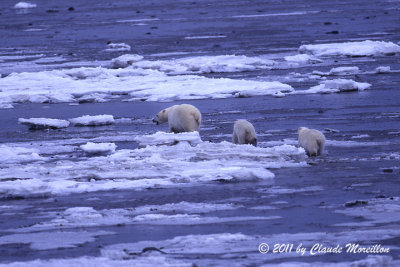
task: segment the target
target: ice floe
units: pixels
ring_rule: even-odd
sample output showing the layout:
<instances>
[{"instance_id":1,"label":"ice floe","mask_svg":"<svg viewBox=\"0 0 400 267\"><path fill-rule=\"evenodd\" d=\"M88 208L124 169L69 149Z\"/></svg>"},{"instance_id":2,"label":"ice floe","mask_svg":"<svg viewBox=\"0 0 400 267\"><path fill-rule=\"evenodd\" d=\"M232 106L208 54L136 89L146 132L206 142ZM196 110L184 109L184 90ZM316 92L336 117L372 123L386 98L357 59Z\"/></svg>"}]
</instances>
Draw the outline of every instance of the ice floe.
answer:
<instances>
[{"instance_id":1,"label":"ice floe","mask_svg":"<svg viewBox=\"0 0 400 267\"><path fill-rule=\"evenodd\" d=\"M359 227L364 226L374 226L380 224L385 224L396 223L400 222L400 197L382 197L373 199L354 202L354 205L346 205L349 207L339 209L334 212L358 218L362 217L366 221L359 222L361 221L336 224L336 226L355 226ZM358 206L357 203L361 203Z\"/></svg>"},{"instance_id":2,"label":"ice floe","mask_svg":"<svg viewBox=\"0 0 400 267\"><path fill-rule=\"evenodd\" d=\"M287 65L295 67L314 63L323 62L314 55L304 54L285 56L285 62L272 60L265 56L252 57L239 55L195 56L158 60L150 60L140 55L132 54L125 54L109 61L107 67L84 67L65 69L56 69L47 71L12 73L0 79L0 108L12 108L13 103L57 103L68 102L89 103L104 102L127 95L132 97L122 101L170 101L186 99L213 99L235 97L248 97L262 95L270 95L276 97L282 97L294 93L321 93L340 92L366 89L370 85L351 80L337 79L323 82L319 85L306 90L294 90L292 86L281 81L290 80L282 77L271 79L252 79L214 78L202 76L203 74L222 73L251 72L261 70L270 70L276 68L287 68ZM294 80L317 80L326 75L345 75L359 73L357 67L333 67L330 72L326 73L316 71L312 74L299 77L295 76Z\"/></svg>"},{"instance_id":3,"label":"ice floe","mask_svg":"<svg viewBox=\"0 0 400 267\"><path fill-rule=\"evenodd\" d=\"M159 138L161 144L165 143L165 135L156 134L151 138L144 136L143 140L150 139L152 144L142 148L117 150L113 155L83 158L78 161L63 159L55 161L45 161L47 158L23 147L21 154L14 155L10 152L10 162L41 160L46 162L4 165L0 170L0 193L4 196L27 196L91 192L103 190L128 189L142 189L150 187L160 187L192 185L199 183L222 181L271 181L275 175L268 169L306 166L304 149L288 145L265 148L244 145L240 146L225 142L219 143L201 142L194 146L185 141L186 137L182 136L183 140L172 146L156 145L155 139ZM12 151L16 148L4 147L5 151ZM43 151L47 150L43 147Z\"/></svg>"},{"instance_id":4,"label":"ice floe","mask_svg":"<svg viewBox=\"0 0 400 267\"><path fill-rule=\"evenodd\" d=\"M16 147L4 145L0 145L0 150L1 158L0 167L1 165L10 164L21 164L36 161L40 161L45 160L47 159L39 155L37 150L36 149L21 147Z\"/></svg>"},{"instance_id":5,"label":"ice floe","mask_svg":"<svg viewBox=\"0 0 400 267\"><path fill-rule=\"evenodd\" d=\"M169 203L161 205L148 205L137 207L134 209L137 214L142 214L151 213L158 212L156 213L164 212L168 212L175 211L173 212L195 213L206 213L215 211L226 210L232 210L244 207L240 205L236 205L229 203L206 203L208 202L199 203L187 202L183 201L176 203Z\"/></svg>"},{"instance_id":6,"label":"ice floe","mask_svg":"<svg viewBox=\"0 0 400 267\"><path fill-rule=\"evenodd\" d=\"M303 53L311 54L317 56L373 56L400 53L400 46L391 42L377 41L365 40L367 41L336 43L324 44L304 45L300 46L299 51Z\"/></svg>"},{"instance_id":7,"label":"ice floe","mask_svg":"<svg viewBox=\"0 0 400 267\"><path fill-rule=\"evenodd\" d=\"M28 126L32 129L47 129L49 128L54 129L65 128L69 126L71 122L64 120L57 119L43 118L33 118L27 119L23 118L19 118L18 121L21 124L27 125Z\"/></svg>"},{"instance_id":8,"label":"ice floe","mask_svg":"<svg viewBox=\"0 0 400 267\"><path fill-rule=\"evenodd\" d=\"M18 3L14 5L15 10L16 9L20 9L35 8L37 7L37 5L32 3L24 2L18 2Z\"/></svg>"},{"instance_id":9,"label":"ice floe","mask_svg":"<svg viewBox=\"0 0 400 267\"><path fill-rule=\"evenodd\" d=\"M84 145L81 145L80 148L87 153L92 154L111 153L115 152L116 146L114 143L97 143L89 142Z\"/></svg>"},{"instance_id":10,"label":"ice floe","mask_svg":"<svg viewBox=\"0 0 400 267\"><path fill-rule=\"evenodd\" d=\"M26 244L30 244L30 248L36 250L44 250L76 247L85 243L95 241L95 237L105 235L113 234L113 232L103 231L91 232L83 231L75 232L69 231L71 232L49 232L29 233L17 234L5 235L0 237L0 245L21 243Z\"/></svg>"},{"instance_id":11,"label":"ice floe","mask_svg":"<svg viewBox=\"0 0 400 267\"><path fill-rule=\"evenodd\" d=\"M168 133L159 131L154 134L149 135L139 136L135 138L135 142L136 140L142 148L143 147L150 145L174 145L180 142L186 142L193 146L194 146L202 142L201 138L198 132L192 132L176 133L178 134L172 133Z\"/></svg>"},{"instance_id":12,"label":"ice floe","mask_svg":"<svg viewBox=\"0 0 400 267\"><path fill-rule=\"evenodd\" d=\"M334 75L332 76L347 75L352 75L360 73L360 69L358 67L344 66L345 67L340 67L332 68L329 72L325 73L325 72L314 71L312 74L316 75L325 76Z\"/></svg>"},{"instance_id":13,"label":"ice floe","mask_svg":"<svg viewBox=\"0 0 400 267\"><path fill-rule=\"evenodd\" d=\"M150 205L120 209L109 209L97 210L91 207L75 207L66 209L65 211L57 214L56 218L51 220L38 223L31 226L12 229L15 232L28 232L45 231L55 229L65 229L85 227L112 226L112 225L133 224L175 225L197 225L213 223L219 223L236 222L256 220L273 220L282 218L278 216L226 216L220 217L207 215L208 213L218 211L231 210L243 208L241 205L208 203L200 203L180 202L178 203L169 203L162 205Z\"/></svg>"},{"instance_id":14,"label":"ice floe","mask_svg":"<svg viewBox=\"0 0 400 267\"><path fill-rule=\"evenodd\" d=\"M300 188L294 189L296 188L285 188L277 186L272 186L271 188L259 189L257 190L258 192L268 194L266 195L271 196L281 194L293 194L297 193L312 194L322 191L323 191L323 187L319 186L312 186Z\"/></svg>"},{"instance_id":15,"label":"ice floe","mask_svg":"<svg viewBox=\"0 0 400 267\"><path fill-rule=\"evenodd\" d=\"M198 39L212 39L221 38L225 38L228 36L222 35L212 35L208 36L187 36L183 38L187 40Z\"/></svg>"},{"instance_id":16,"label":"ice floe","mask_svg":"<svg viewBox=\"0 0 400 267\"><path fill-rule=\"evenodd\" d=\"M4 105L8 104L30 102L37 103L50 102L48 103L77 102L82 96L95 93L107 93L111 98L111 94L131 94L132 100L163 101L170 101L180 99L226 98L230 97L264 95L272 95L278 92L288 93L294 91L291 86L277 81L273 82L246 80L239 80L224 78L210 78L192 75L186 75L170 76L158 70L137 68L114 69L98 68L86 68L82 67L68 70L57 70L32 73L14 73L0 79L0 85L2 89L0 93L0 104ZM45 82L47 88L42 88ZM183 72L187 71L185 66Z\"/></svg>"},{"instance_id":17,"label":"ice floe","mask_svg":"<svg viewBox=\"0 0 400 267\"><path fill-rule=\"evenodd\" d=\"M358 260L351 261L333 262L316 262L308 263L304 262L288 261L283 263L277 264L276 263L272 264L264 264L260 267L268 267L272 266L285 267L316 267L320 266L329 267L346 267L344 266L360 267L364 266L375 267L383 266L394 267L400 265L400 260L394 259L390 256L384 255L368 255L366 258Z\"/></svg>"},{"instance_id":18,"label":"ice floe","mask_svg":"<svg viewBox=\"0 0 400 267\"><path fill-rule=\"evenodd\" d=\"M107 45L107 49L104 51L113 52L129 51L131 50L131 46L127 44L123 43L110 43Z\"/></svg>"},{"instance_id":19,"label":"ice floe","mask_svg":"<svg viewBox=\"0 0 400 267\"><path fill-rule=\"evenodd\" d=\"M320 93L324 94L331 93L347 92L352 91L362 91L372 86L368 83L364 83L356 82L350 79L335 79L333 80L327 80L323 81L318 85L306 90L299 90L294 93L300 94L305 93L305 94Z\"/></svg>"},{"instance_id":20,"label":"ice floe","mask_svg":"<svg viewBox=\"0 0 400 267\"><path fill-rule=\"evenodd\" d=\"M302 15L319 13L321 11L295 11L297 12L279 13L271 13L259 14L241 15L237 15L231 17L233 18L254 18L265 17L284 16L295 16Z\"/></svg>"},{"instance_id":21,"label":"ice floe","mask_svg":"<svg viewBox=\"0 0 400 267\"><path fill-rule=\"evenodd\" d=\"M144 253L139 257L127 257L123 259L116 259L112 256L108 257L98 256L100 257L86 256L75 258L56 258L44 260L45 259L38 259L30 261L20 262L15 262L9 263L4 266L17 267L32 266L30 267L56 266L60 267L77 266L87 267L106 266L131 267L132 266L151 267L155 266L170 267L193 267L193 262L180 259L174 259L158 253L155 255L149 252L150 253ZM4 264L0 264L1 267Z\"/></svg>"},{"instance_id":22,"label":"ice floe","mask_svg":"<svg viewBox=\"0 0 400 267\"><path fill-rule=\"evenodd\" d=\"M136 62L141 61L144 57L139 55L133 54L127 54L120 56L111 60L110 68L125 68L131 65Z\"/></svg>"},{"instance_id":23,"label":"ice floe","mask_svg":"<svg viewBox=\"0 0 400 267\"><path fill-rule=\"evenodd\" d=\"M172 258L198 254L205 255L201 260L195 262L200 265L210 265L206 263L222 263L226 260L234 258L237 266L249 265L247 263L260 263L267 260L280 259L302 256L311 256L310 248L316 244L320 244L326 247L344 246L351 243L364 244L367 246L371 240L385 240L397 237L399 233L399 229L393 228L381 228L377 229L360 230L337 232L286 233L266 235L262 236L258 235L255 236L238 233L223 233L204 235L194 235L178 236L171 239L155 241L142 241L134 243L118 244L108 246L102 249L101 254L106 257L111 257L115 259L129 258L129 255L139 255L146 248L153 248L158 250ZM301 244L303 248L307 248L306 253L302 254L296 253L294 248L291 252L283 253L271 253L263 254L262 258L257 250L261 243L280 244L280 240L287 240L288 244ZM246 257L239 257L244 255L245 253ZM322 255L317 252L316 255ZM232 261L228 262L232 265Z\"/></svg>"},{"instance_id":24,"label":"ice floe","mask_svg":"<svg viewBox=\"0 0 400 267\"><path fill-rule=\"evenodd\" d=\"M155 18L144 18L142 19L133 19L119 20L116 22L121 23L125 23L140 22L145 22L158 21L161 19Z\"/></svg>"},{"instance_id":25,"label":"ice floe","mask_svg":"<svg viewBox=\"0 0 400 267\"><path fill-rule=\"evenodd\" d=\"M376 68L375 71L376 73L381 74L386 73L390 73L391 71L391 70L390 66L380 66Z\"/></svg>"},{"instance_id":26,"label":"ice floe","mask_svg":"<svg viewBox=\"0 0 400 267\"><path fill-rule=\"evenodd\" d=\"M371 136L367 134L359 134L351 137L353 139L357 139L368 138Z\"/></svg>"},{"instance_id":27,"label":"ice floe","mask_svg":"<svg viewBox=\"0 0 400 267\"><path fill-rule=\"evenodd\" d=\"M400 229L390 228L380 228L382 229L362 230L330 233L324 232L290 233L263 235L248 235L240 233L226 233L187 235L178 236L168 239L152 241L141 241L133 243L124 243L109 245L101 248L101 254L96 257L92 256L64 259L53 259L11 263L9 266L88 266L106 265L111 266L183 266L244 266L248 265L267 266L360 266L397 266L399 261L388 255L367 255L358 260L334 263L326 262L313 262L309 263L290 261L294 257L306 257L312 255L310 251L311 247L316 244L321 244L326 247L344 246L348 243L364 244L366 248L371 240L385 240L397 237ZM284 253L268 253L261 256L257 249L261 243L281 244L281 240L287 240L288 244L302 245L306 250L304 254L296 253L294 248L292 252ZM272 261L272 265L264 265L270 261ZM284 262L279 265L275 261Z\"/></svg>"},{"instance_id":28,"label":"ice floe","mask_svg":"<svg viewBox=\"0 0 400 267\"><path fill-rule=\"evenodd\" d=\"M326 144L330 146L341 147L354 147L373 146L379 146L390 145L390 142L363 142L353 141L331 140L327 140Z\"/></svg>"},{"instance_id":29,"label":"ice floe","mask_svg":"<svg viewBox=\"0 0 400 267\"><path fill-rule=\"evenodd\" d=\"M290 63L295 64L309 64L320 63L323 61L314 56L306 54L296 54L298 55L286 56L283 58Z\"/></svg>"},{"instance_id":30,"label":"ice floe","mask_svg":"<svg viewBox=\"0 0 400 267\"><path fill-rule=\"evenodd\" d=\"M132 96L128 100L124 97L123 101L170 101L186 99L214 99L234 97L248 97L262 95L270 95L276 97L284 97L293 93L301 93L314 94L363 90L369 87L369 84L348 79L337 79L324 81L308 90L296 90L284 81L310 81L327 79L323 76L337 76L354 75L361 72L357 66L341 66L332 68L329 72L314 71L307 74L291 73L292 77L276 77L248 79L220 78L205 77L203 74L251 72L265 70L295 68L317 63L325 64L322 58L318 58L324 53L318 50L320 45L301 46L300 51L308 53L293 55L287 55L282 58L273 57L266 55L255 56L235 55L219 55L213 56L205 55L179 57L188 53L171 53L179 58L157 59L135 54L127 54L114 58L106 63L102 62L99 67L76 67L71 63L64 63L57 67L47 67L54 70L31 72L9 73L0 79L0 108L12 108L14 103L74 103L93 103L104 102L127 95ZM379 51L378 47L393 47L387 43L372 41L350 43L350 47L361 45ZM26 69L43 70L43 66L26 58L22 63L27 64ZM334 48L337 54L343 54L347 43L328 44ZM385 66L364 74L385 73L389 71ZM63 66L69 69L57 69ZM41 53L32 56L43 56ZM92 61L91 66L96 65ZM400 46L393 44L396 48ZM327 50L323 47L322 51Z\"/></svg>"},{"instance_id":31,"label":"ice floe","mask_svg":"<svg viewBox=\"0 0 400 267\"><path fill-rule=\"evenodd\" d=\"M235 72L252 71L262 69L270 69L275 63L274 61L257 57L252 57L231 55L209 56L204 56L188 57L170 60L155 60L151 61L147 60L137 60L141 57L137 55L124 55L117 58L112 61L112 66L115 67L116 61L118 66L129 65L135 68L148 69L156 70L171 74L192 74L203 73L226 72Z\"/></svg>"},{"instance_id":32,"label":"ice floe","mask_svg":"<svg viewBox=\"0 0 400 267\"><path fill-rule=\"evenodd\" d=\"M111 115L97 115L93 116L87 115L85 115L80 117L69 119L69 121L75 126L98 126L114 124L115 122L114 117Z\"/></svg>"}]
</instances>

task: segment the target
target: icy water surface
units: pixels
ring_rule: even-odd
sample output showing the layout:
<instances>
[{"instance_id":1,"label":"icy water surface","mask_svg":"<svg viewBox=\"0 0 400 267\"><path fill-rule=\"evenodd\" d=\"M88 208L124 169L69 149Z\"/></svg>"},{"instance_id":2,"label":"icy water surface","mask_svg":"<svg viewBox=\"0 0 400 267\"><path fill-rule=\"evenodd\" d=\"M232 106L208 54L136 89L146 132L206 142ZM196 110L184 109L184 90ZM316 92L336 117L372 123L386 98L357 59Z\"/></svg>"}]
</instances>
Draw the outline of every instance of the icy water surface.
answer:
<instances>
[{"instance_id":1,"label":"icy water surface","mask_svg":"<svg viewBox=\"0 0 400 267\"><path fill-rule=\"evenodd\" d=\"M400 90L399 2L395 1L353 1L331 2L299 1L169 1L37 1L25 4L5 0L0 3L0 33L3 38L0 47L0 153L0 263L13 266L227 266L399 266L400 216L399 180L400 174ZM158 111L181 102L194 105L203 113L200 133L169 134L167 125L154 125L151 120ZM297 128L302 126L318 129L327 137L325 152L321 157L309 158L297 143ZM231 144L233 121L247 118L254 126L258 136L258 147Z\"/></svg>"}]
</instances>

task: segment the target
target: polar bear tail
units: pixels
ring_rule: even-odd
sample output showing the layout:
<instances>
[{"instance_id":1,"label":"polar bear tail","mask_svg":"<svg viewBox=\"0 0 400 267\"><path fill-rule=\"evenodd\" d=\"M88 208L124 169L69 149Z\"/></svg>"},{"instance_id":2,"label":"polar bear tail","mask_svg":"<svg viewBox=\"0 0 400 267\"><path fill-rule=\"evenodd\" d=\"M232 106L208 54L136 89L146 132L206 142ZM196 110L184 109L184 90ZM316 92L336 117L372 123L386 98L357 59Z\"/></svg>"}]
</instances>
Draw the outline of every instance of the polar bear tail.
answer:
<instances>
[{"instance_id":1,"label":"polar bear tail","mask_svg":"<svg viewBox=\"0 0 400 267\"><path fill-rule=\"evenodd\" d=\"M194 117L195 121L196 124L198 129L200 128L201 120L201 114L196 112L191 112L191 115Z\"/></svg>"},{"instance_id":2,"label":"polar bear tail","mask_svg":"<svg viewBox=\"0 0 400 267\"><path fill-rule=\"evenodd\" d=\"M316 154L317 155L321 155L323 153L324 147L324 142L325 144L324 140L318 139L317 138L318 150Z\"/></svg>"}]
</instances>

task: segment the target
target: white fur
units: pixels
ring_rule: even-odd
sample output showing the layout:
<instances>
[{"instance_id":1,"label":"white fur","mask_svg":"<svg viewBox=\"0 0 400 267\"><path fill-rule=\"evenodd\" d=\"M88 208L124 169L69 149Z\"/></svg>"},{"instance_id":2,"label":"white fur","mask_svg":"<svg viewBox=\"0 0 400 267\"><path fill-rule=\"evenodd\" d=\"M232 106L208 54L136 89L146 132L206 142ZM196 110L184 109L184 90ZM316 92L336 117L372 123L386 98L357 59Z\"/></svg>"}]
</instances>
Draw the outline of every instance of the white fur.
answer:
<instances>
[{"instance_id":1,"label":"white fur","mask_svg":"<svg viewBox=\"0 0 400 267\"><path fill-rule=\"evenodd\" d=\"M153 120L153 122L160 124L165 122L169 123L170 132L178 133L182 132L186 132L199 131L201 122L201 113L197 108L192 105L186 104L182 104L180 105L175 105L165 109L159 112Z\"/></svg>"},{"instance_id":2,"label":"white fur","mask_svg":"<svg viewBox=\"0 0 400 267\"><path fill-rule=\"evenodd\" d=\"M233 132L232 142L235 144L251 144L255 146L257 145L257 140L256 133L254 127L251 123L246 120L241 119L243 120L239 120L235 121L234 125Z\"/></svg>"},{"instance_id":3,"label":"white fur","mask_svg":"<svg viewBox=\"0 0 400 267\"><path fill-rule=\"evenodd\" d=\"M322 154L324 149L325 141L325 137L323 133L317 130L304 127L300 127L298 130L298 140L300 147L304 148L308 156L317 156Z\"/></svg>"}]
</instances>

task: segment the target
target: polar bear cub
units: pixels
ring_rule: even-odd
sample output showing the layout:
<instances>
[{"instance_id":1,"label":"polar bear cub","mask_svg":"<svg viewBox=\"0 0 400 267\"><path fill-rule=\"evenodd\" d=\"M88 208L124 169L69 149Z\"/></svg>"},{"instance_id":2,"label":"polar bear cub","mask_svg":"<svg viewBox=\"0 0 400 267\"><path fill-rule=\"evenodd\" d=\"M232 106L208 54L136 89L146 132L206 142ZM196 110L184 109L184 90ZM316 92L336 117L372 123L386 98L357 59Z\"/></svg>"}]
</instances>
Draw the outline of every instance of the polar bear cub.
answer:
<instances>
[{"instance_id":1,"label":"polar bear cub","mask_svg":"<svg viewBox=\"0 0 400 267\"><path fill-rule=\"evenodd\" d=\"M165 109L159 112L152 121L156 123L157 125L163 123L168 122L169 124L170 132L177 133L186 132L199 131L201 122L201 113L197 108L192 105L186 104L182 104L180 105L175 105Z\"/></svg>"},{"instance_id":2,"label":"polar bear cub","mask_svg":"<svg viewBox=\"0 0 400 267\"><path fill-rule=\"evenodd\" d=\"M236 120L234 124L232 142L235 144L250 144L254 146L257 146L257 139L255 130L253 125L249 122L246 120L242 119L240 120Z\"/></svg>"},{"instance_id":3,"label":"polar bear cub","mask_svg":"<svg viewBox=\"0 0 400 267\"><path fill-rule=\"evenodd\" d=\"M304 148L308 156L317 156L322 154L324 148L325 142L325 137L323 133L319 131L314 129L310 129L306 127L302 127L298 128L298 140L300 147Z\"/></svg>"}]
</instances>

